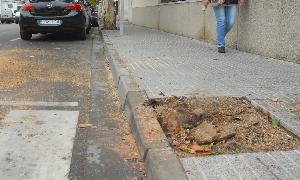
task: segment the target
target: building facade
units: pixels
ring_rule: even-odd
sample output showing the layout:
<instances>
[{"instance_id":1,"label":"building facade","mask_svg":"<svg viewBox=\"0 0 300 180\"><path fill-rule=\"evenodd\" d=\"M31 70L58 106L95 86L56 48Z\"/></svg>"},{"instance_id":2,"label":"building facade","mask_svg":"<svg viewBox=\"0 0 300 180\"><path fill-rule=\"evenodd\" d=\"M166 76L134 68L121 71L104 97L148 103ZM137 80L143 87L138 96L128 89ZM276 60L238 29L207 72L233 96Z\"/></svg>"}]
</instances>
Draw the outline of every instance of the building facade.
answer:
<instances>
[{"instance_id":1,"label":"building facade","mask_svg":"<svg viewBox=\"0 0 300 180\"><path fill-rule=\"evenodd\" d=\"M248 0L247 5L238 9L237 19L234 27L227 38L227 45L240 50L274 58L300 63L300 0ZM144 26L184 36L191 37L195 39L202 40L212 43L216 42L215 23L215 18L211 7L203 12L202 0L125 0L125 17L129 22L137 25Z\"/></svg>"}]
</instances>

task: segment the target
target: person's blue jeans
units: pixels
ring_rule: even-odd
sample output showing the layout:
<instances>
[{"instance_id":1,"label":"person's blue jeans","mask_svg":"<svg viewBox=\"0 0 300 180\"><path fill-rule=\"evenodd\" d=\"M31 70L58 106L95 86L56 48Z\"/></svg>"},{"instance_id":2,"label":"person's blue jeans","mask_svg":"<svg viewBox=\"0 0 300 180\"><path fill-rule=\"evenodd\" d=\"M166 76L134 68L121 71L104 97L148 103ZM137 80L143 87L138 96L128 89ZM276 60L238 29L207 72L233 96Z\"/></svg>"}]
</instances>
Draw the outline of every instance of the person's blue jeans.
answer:
<instances>
[{"instance_id":1,"label":"person's blue jeans","mask_svg":"<svg viewBox=\"0 0 300 180\"><path fill-rule=\"evenodd\" d=\"M213 7L216 18L216 22L217 40L217 46L220 47L225 47L225 38L227 34L231 29L234 24L236 13L236 5L229 5L231 6L227 6Z\"/></svg>"}]
</instances>

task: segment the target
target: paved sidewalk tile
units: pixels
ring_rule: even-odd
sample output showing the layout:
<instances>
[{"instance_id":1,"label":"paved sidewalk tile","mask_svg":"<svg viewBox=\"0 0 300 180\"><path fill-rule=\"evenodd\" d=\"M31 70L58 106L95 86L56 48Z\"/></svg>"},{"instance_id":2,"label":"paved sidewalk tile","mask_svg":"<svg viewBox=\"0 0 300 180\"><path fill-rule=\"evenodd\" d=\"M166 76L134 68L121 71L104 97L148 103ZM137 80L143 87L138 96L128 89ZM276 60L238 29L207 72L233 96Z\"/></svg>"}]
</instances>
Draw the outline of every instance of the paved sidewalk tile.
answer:
<instances>
[{"instance_id":1,"label":"paved sidewalk tile","mask_svg":"<svg viewBox=\"0 0 300 180\"><path fill-rule=\"evenodd\" d=\"M284 61L266 58L256 55L235 50L228 49L226 54L222 54L216 53L216 47L210 44L196 40L142 27L131 25L127 25L125 28L126 35L120 36L118 31L104 31L105 36L110 40L122 59L128 66L129 71L133 74L140 88L145 90L150 98L154 98L173 95L180 96L186 96L194 94L213 96L246 96L255 101L266 109L279 117L285 127L289 127L296 134L300 137L300 65Z\"/></svg>"},{"instance_id":2,"label":"paved sidewalk tile","mask_svg":"<svg viewBox=\"0 0 300 180\"><path fill-rule=\"evenodd\" d=\"M296 180L300 179L300 150L294 150L292 151L285 151L265 153L249 153L234 155L223 155L213 156L194 158L182 158L181 161L185 169L190 180L200 180L204 179L208 180L227 179L244 179L242 180L251 179L262 179L266 180L273 179L283 179Z\"/></svg>"}]
</instances>

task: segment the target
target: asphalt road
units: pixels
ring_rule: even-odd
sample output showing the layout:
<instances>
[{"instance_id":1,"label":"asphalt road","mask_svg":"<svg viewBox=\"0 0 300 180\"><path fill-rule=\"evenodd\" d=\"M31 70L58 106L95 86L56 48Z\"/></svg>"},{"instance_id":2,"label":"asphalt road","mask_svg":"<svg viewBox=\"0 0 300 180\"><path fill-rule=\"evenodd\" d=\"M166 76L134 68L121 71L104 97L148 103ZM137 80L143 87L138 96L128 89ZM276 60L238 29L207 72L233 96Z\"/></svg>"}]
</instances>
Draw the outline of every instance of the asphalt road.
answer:
<instances>
[{"instance_id":1,"label":"asphalt road","mask_svg":"<svg viewBox=\"0 0 300 180\"><path fill-rule=\"evenodd\" d=\"M103 44L101 33L95 28L85 41L77 41L72 35L60 34L34 35L31 41L24 41L20 39L18 25L12 24L0 24L0 153L0 179L106 179L139 179L144 177L144 166L139 157L134 140L126 120L120 111L118 101L113 89L109 71L105 62Z\"/></svg>"}]
</instances>

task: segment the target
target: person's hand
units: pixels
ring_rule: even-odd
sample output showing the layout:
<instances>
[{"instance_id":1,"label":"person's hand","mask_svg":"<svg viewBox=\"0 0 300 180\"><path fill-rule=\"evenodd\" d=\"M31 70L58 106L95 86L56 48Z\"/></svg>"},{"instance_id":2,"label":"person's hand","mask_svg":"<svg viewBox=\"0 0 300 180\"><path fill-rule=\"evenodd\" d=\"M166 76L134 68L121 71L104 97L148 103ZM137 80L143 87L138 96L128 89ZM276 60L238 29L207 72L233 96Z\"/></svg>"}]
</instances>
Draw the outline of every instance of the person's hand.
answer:
<instances>
[{"instance_id":1,"label":"person's hand","mask_svg":"<svg viewBox=\"0 0 300 180\"><path fill-rule=\"evenodd\" d=\"M239 0L239 4L242 6L246 4L246 0Z\"/></svg>"},{"instance_id":2,"label":"person's hand","mask_svg":"<svg viewBox=\"0 0 300 180\"><path fill-rule=\"evenodd\" d=\"M207 8L208 4L209 4L209 0L204 0L202 1L204 6Z\"/></svg>"}]
</instances>

